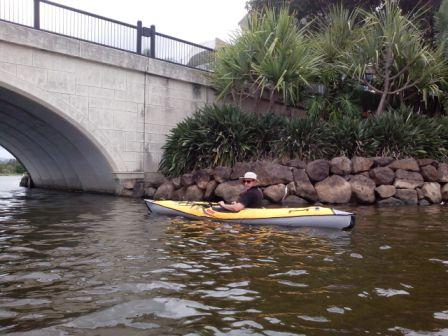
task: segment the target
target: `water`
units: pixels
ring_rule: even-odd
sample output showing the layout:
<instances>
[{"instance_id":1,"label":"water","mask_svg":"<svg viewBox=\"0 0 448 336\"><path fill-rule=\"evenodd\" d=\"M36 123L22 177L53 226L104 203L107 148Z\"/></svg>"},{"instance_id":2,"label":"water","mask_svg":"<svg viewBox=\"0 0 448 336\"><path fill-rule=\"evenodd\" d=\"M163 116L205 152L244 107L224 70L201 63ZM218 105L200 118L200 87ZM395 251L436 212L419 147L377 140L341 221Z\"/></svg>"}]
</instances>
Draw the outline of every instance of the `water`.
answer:
<instances>
[{"instance_id":1,"label":"water","mask_svg":"<svg viewBox=\"0 0 448 336\"><path fill-rule=\"evenodd\" d=\"M439 206L390 208L360 207L339 207L358 213L357 228L351 233L305 229L291 230L267 227L251 227L205 222L197 222L148 216L142 201L98 195L76 194L18 188L18 177L0 177L0 334L15 335L256 335L281 336L304 335L448 335L448 207Z\"/></svg>"}]
</instances>

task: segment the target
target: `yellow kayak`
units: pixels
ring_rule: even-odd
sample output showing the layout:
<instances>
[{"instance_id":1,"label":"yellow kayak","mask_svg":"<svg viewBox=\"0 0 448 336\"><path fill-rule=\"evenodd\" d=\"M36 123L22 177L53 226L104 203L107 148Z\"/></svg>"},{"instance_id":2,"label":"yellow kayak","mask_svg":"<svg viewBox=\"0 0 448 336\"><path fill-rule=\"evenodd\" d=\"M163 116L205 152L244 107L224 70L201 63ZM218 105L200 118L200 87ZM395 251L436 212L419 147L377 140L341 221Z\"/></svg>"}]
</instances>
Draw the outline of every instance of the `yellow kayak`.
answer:
<instances>
[{"instance_id":1,"label":"yellow kayak","mask_svg":"<svg viewBox=\"0 0 448 336\"><path fill-rule=\"evenodd\" d=\"M231 212L223 209L216 204L201 202L172 201L164 200L159 201L146 199L145 203L151 213L170 216L180 216L192 219L197 219L201 220L206 219L224 222L258 225L273 225L297 227L309 227L330 228L346 230L352 229L355 224L355 215L352 213L319 206L313 206L301 208L247 208L237 212Z\"/></svg>"}]
</instances>

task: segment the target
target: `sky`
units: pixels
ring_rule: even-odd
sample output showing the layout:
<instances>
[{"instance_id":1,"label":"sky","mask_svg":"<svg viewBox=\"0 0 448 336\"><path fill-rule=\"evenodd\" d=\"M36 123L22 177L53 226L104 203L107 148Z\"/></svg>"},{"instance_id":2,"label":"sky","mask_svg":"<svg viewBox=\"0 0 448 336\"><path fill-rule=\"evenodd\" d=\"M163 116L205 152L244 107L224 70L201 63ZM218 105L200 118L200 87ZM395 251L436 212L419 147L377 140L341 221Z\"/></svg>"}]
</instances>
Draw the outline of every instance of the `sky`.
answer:
<instances>
[{"instance_id":1,"label":"sky","mask_svg":"<svg viewBox=\"0 0 448 336\"><path fill-rule=\"evenodd\" d=\"M217 37L225 41L229 41L232 34L239 30L238 24L247 12L245 8L246 0L130 0L52 0L55 2L96 14L135 25L138 20L142 21L144 26L155 25L158 32L200 44L212 40ZM0 159L13 157L0 145Z\"/></svg>"}]
</instances>

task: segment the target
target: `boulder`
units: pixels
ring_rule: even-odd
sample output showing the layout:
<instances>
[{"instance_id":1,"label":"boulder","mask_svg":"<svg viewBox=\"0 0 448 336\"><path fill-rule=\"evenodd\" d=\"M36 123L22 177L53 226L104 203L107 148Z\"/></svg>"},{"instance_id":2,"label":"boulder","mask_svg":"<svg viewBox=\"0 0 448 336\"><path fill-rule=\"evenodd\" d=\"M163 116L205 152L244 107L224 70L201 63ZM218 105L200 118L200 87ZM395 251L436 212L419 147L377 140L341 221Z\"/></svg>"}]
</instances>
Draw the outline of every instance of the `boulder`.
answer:
<instances>
[{"instance_id":1,"label":"boulder","mask_svg":"<svg viewBox=\"0 0 448 336\"><path fill-rule=\"evenodd\" d=\"M445 184L441 189L442 200L444 201L448 201L448 184Z\"/></svg>"},{"instance_id":2,"label":"boulder","mask_svg":"<svg viewBox=\"0 0 448 336\"><path fill-rule=\"evenodd\" d=\"M152 187L157 188L163 184L163 183L167 182L167 178L162 174L158 172L148 172L144 174L145 186L146 187Z\"/></svg>"},{"instance_id":3,"label":"boulder","mask_svg":"<svg viewBox=\"0 0 448 336\"><path fill-rule=\"evenodd\" d=\"M261 186L268 186L276 184L287 184L293 181L293 175L291 167L284 166L279 164L267 161L256 161L252 167L253 171L257 174L260 187Z\"/></svg>"},{"instance_id":4,"label":"boulder","mask_svg":"<svg viewBox=\"0 0 448 336\"><path fill-rule=\"evenodd\" d=\"M286 185L287 193L289 195L295 195L296 193L296 186L295 182L290 182L287 186Z\"/></svg>"},{"instance_id":5,"label":"boulder","mask_svg":"<svg viewBox=\"0 0 448 336\"><path fill-rule=\"evenodd\" d=\"M421 173L425 181L430 182L437 182L438 180L438 173L437 168L432 165L426 165L421 167Z\"/></svg>"},{"instance_id":6,"label":"boulder","mask_svg":"<svg viewBox=\"0 0 448 336\"><path fill-rule=\"evenodd\" d=\"M391 157L374 157L373 159L374 163L374 167L384 167L388 165L395 160Z\"/></svg>"},{"instance_id":7,"label":"boulder","mask_svg":"<svg viewBox=\"0 0 448 336\"><path fill-rule=\"evenodd\" d=\"M284 165L295 168L301 169L305 169L306 167L306 162L303 161L299 159L294 159L292 160L288 160L284 162Z\"/></svg>"},{"instance_id":8,"label":"boulder","mask_svg":"<svg viewBox=\"0 0 448 336\"><path fill-rule=\"evenodd\" d=\"M438 204L442 201L442 196L440 184L436 182L425 182L421 188L421 190L425 199L431 202L431 203Z\"/></svg>"},{"instance_id":9,"label":"boulder","mask_svg":"<svg viewBox=\"0 0 448 336\"><path fill-rule=\"evenodd\" d=\"M421 188L416 188L418 199L420 200L424 199L424 196L422 191Z\"/></svg>"},{"instance_id":10,"label":"boulder","mask_svg":"<svg viewBox=\"0 0 448 336\"><path fill-rule=\"evenodd\" d=\"M392 184L395 178L395 174L392 169L391 169L387 167L380 167L372 169L369 173L369 175L376 184L377 185L388 185Z\"/></svg>"},{"instance_id":11,"label":"boulder","mask_svg":"<svg viewBox=\"0 0 448 336\"><path fill-rule=\"evenodd\" d=\"M309 203L304 199L294 195L290 195L283 199L282 202L281 202L283 206L290 207L295 207L303 205L307 205Z\"/></svg>"},{"instance_id":12,"label":"boulder","mask_svg":"<svg viewBox=\"0 0 448 336\"><path fill-rule=\"evenodd\" d=\"M437 170L438 172L438 182L442 182L443 183L448 182L448 164L444 163L440 164Z\"/></svg>"},{"instance_id":13,"label":"boulder","mask_svg":"<svg viewBox=\"0 0 448 336\"><path fill-rule=\"evenodd\" d=\"M133 190L135 185L136 181L135 179L131 179L127 180L124 180L121 182L122 186L123 189L128 190Z\"/></svg>"},{"instance_id":14,"label":"boulder","mask_svg":"<svg viewBox=\"0 0 448 336\"><path fill-rule=\"evenodd\" d=\"M144 196L151 199L153 198L155 194L157 189L153 187L146 187L144 191Z\"/></svg>"},{"instance_id":15,"label":"boulder","mask_svg":"<svg viewBox=\"0 0 448 336\"><path fill-rule=\"evenodd\" d=\"M193 175L194 181L195 183L199 188L204 190L210 180L210 175L208 171L204 169L203 169L196 171Z\"/></svg>"},{"instance_id":16,"label":"boulder","mask_svg":"<svg viewBox=\"0 0 448 336\"><path fill-rule=\"evenodd\" d=\"M402 169L404 170L415 171L419 171L420 169L418 164L416 160L412 158L408 158L410 159L403 159L394 161L390 164L387 166L394 170Z\"/></svg>"},{"instance_id":17,"label":"boulder","mask_svg":"<svg viewBox=\"0 0 448 336\"><path fill-rule=\"evenodd\" d=\"M237 201L240 194L245 190L243 185L238 181L228 181L220 184L216 187L215 191L215 195L221 198L227 202L228 203L232 202L233 201Z\"/></svg>"},{"instance_id":18,"label":"boulder","mask_svg":"<svg viewBox=\"0 0 448 336\"><path fill-rule=\"evenodd\" d=\"M192 185L188 187L187 186L185 196L185 200L190 201L201 201L203 198L204 194L204 190L198 187L200 186L197 185Z\"/></svg>"},{"instance_id":19,"label":"boulder","mask_svg":"<svg viewBox=\"0 0 448 336\"><path fill-rule=\"evenodd\" d=\"M177 178L173 178L171 181L175 187L177 189L181 187L181 178L179 177L175 177Z\"/></svg>"},{"instance_id":20,"label":"boulder","mask_svg":"<svg viewBox=\"0 0 448 336\"><path fill-rule=\"evenodd\" d=\"M329 176L330 166L328 161L326 160L316 160L307 164L306 168L306 172L308 176L313 182L317 182L322 181L328 177Z\"/></svg>"},{"instance_id":21,"label":"boulder","mask_svg":"<svg viewBox=\"0 0 448 336\"><path fill-rule=\"evenodd\" d=\"M175 188L172 182L168 181L158 187L155 194L154 195L154 199L158 199L156 200L163 199L172 199L173 193L175 189Z\"/></svg>"},{"instance_id":22,"label":"boulder","mask_svg":"<svg viewBox=\"0 0 448 336\"><path fill-rule=\"evenodd\" d=\"M320 201L326 203L348 203L351 198L352 192L350 183L345 180L341 177L337 175L333 175L316 184L315 187L317 193Z\"/></svg>"},{"instance_id":23,"label":"boulder","mask_svg":"<svg viewBox=\"0 0 448 336\"><path fill-rule=\"evenodd\" d=\"M263 193L264 197L275 203L280 203L282 200L287 194L286 186L283 184L275 184L277 185L272 185L265 188L264 187Z\"/></svg>"},{"instance_id":24,"label":"boulder","mask_svg":"<svg viewBox=\"0 0 448 336\"><path fill-rule=\"evenodd\" d=\"M139 180L135 182L134 187L132 191L132 197L136 198L140 198L144 196L145 192L145 184L143 180Z\"/></svg>"},{"instance_id":25,"label":"boulder","mask_svg":"<svg viewBox=\"0 0 448 336\"><path fill-rule=\"evenodd\" d=\"M219 183L225 182L225 181L229 180L232 172L232 170L230 167L218 166L213 170L212 174L215 180Z\"/></svg>"},{"instance_id":26,"label":"boulder","mask_svg":"<svg viewBox=\"0 0 448 336\"><path fill-rule=\"evenodd\" d=\"M422 186L424 182L422 181L409 180L399 179L395 179L395 180L393 185L398 189L415 189L418 187Z\"/></svg>"},{"instance_id":27,"label":"boulder","mask_svg":"<svg viewBox=\"0 0 448 336\"><path fill-rule=\"evenodd\" d=\"M389 198L394 196L396 192L396 188L392 185L382 185L375 188L375 190L376 194L382 199L384 199Z\"/></svg>"},{"instance_id":28,"label":"boulder","mask_svg":"<svg viewBox=\"0 0 448 336\"><path fill-rule=\"evenodd\" d=\"M32 180L30 175L27 173L25 173L22 177L20 182L19 185L21 187L33 188L34 186L34 184Z\"/></svg>"},{"instance_id":29,"label":"boulder","mask_svg":"<svg viewBox=\"0 0 448 336\"><path fill-rule=\"evenodd\" d=\"M251 164L246 162L237 162L232 168L231 172L230 179L235 180L243 176L246 172L251 171L252 171L251 166Z\"/></svg>"},{"instance_id":30,"label":"boulder","mask_svg":"<svg viewBox=\"0 0 448 336\"><path fill-rule=\"evenodd\" d=\"M377 202L378 205L381 206L397 206L402 205L405 203L397 198L391 197L390 198L384 199Z\"/></svg>"},{"instance_id":31,"label":"boulder","mask_svg":"<svg viewBox=\"0 0 448 336\"><path fill-rule=\"evenodd\" d=\"M185 201L186 199L186 187L182 187L178 189L177 189L173 192L172 199L172 200L179 201Z\"/></svg>"},{"instance_id":32,"label":"boulder","mask_svg":"<svg viewBox=\"0 0 448 336\"><path fill-rule=\"evenodd\" d=\"M395 176L397 179L410 180L421 182L424 182L423 176L420 173L416 172L410 172L405 170L399 169L395 171Z\"/></svg>"},{"instance_id":33,"label":"boulder","mask_svg":"<svg viewBox=\"0 0 448 336\"><path fill-rule=\"evenodd\" d=\"M188 187L194 184L195 183L194 179L194 175L189 173L185 174L184 173L181 177L181 186L186 187Z\"/></svg>"},{"instance_id":34,"label":"boulder","mask_svg":"<svg viewBox=\"0 0 448 336\"><path fill-rule=\"evenodd\" d=\"M215 193L214 193L216 188L218 184L218 182L214 180L212 180L208 182L206 187L205 190L204 196L204 200L210 201L214 199Z\"/></svg>"},{"instance_id":35,"label":"boulder","mask_svg":"<svg viewBox=\"0 0 448 336\"><path fill-rule=\"evenodd\" d=\"M351 186L352 194L358 202L370 204L375 202L375 190L374 192L376 186L375 182L371 179L362 175L356 175L351 178L350 182L349 182Z\"/></svg>"},{"instance_id":36,"label":"boulder","mask_svg":"<svg viewBox=\"0 0 448 336\"><path fill-rule=\"evenodd\" d=\"M355 174L362 172L369 171L373 164L373 160L369 158L361 157L353 157L351 161L352 161L352 172Z\"/></svg>"},{"instance_id":37,"label":"boulder","mask_svg":"<svg viewBox=\"0 0 448 336\"><path fill-rule=\"evenodd\" d=\"M417 162L420 167L424 167L430 165L436 167L438 166L438 162L436 160L430 159L417 159Z\"/></svg>"},{"instance_id":38,"label":"boulder","mask_svg":"<svg viewBox=\"0 0 448 336\"><path fill-rule=\"evenodd\" d=\"M430 202L425 199L420 199L418 203L420 206L427 206L431 204Z\"/></svg>"},{"instance_id":39,"label":"boulder","mask_svg":"<svg viewBox=\"0 0 448 336\"><path fill-rule=\"evenodd\" d=\"M352 169L352 164L350 159L346 157L334 157L330 162L330 170L332 174L342 175L343 176L348 175L351 173Z\"/></svg>"},{"instance_id":40,"label":"boulder","mask_svg":"<svg viewBox=\"0 0 448 336\"><path fill-rule=\"evenodd\" d=\"M410 205L415 205L419 202L418 201L417 191L413 189L397 189L394 197L400 200L405 204Z\"/></svg>"},{"instance_id":41,"label":"boulder","mask_svg":"<svg viewBox=\"0 0 448 336\"><path fill-rule=\"evenodd\" d=\"M294 169L293 174L295 185L295 195L296 195L309 201L314 202L319 199L316 191L313 185L310 181L307 174L306 175L305 169Z\"/></svg>"}]
</instances>

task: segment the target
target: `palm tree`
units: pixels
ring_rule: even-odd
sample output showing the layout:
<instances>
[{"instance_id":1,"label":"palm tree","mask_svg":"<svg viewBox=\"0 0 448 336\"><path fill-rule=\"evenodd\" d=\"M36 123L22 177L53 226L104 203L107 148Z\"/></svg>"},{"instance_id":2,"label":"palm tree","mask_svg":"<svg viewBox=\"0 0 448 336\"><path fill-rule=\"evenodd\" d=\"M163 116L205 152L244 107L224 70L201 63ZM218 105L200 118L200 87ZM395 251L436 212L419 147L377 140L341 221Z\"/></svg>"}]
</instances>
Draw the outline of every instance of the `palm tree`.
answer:
<instances>
[{"instance_id":1,"label":"palm tree","mask_svg":"<svg viewBox=\"0 0 448 336\"><path fill-rule=\"evenodd\" d=\"M398 95L403 101L405 92L411 89L419 91L424 101L428 95L440 95L440 85L444 80L446 66L445 62L438 52L433 50L423 37L423 33L415 23L423 12L414 12L403 14L397 2L392 0L386 0L383 7L371 12L363 12L363 29L352 50L346 52L345 58L341 65L349 75L368 87L370 91L380 96L380 101L377 108L376 115L383 113L389 97Z\"/></svg>"}]
</instances>

